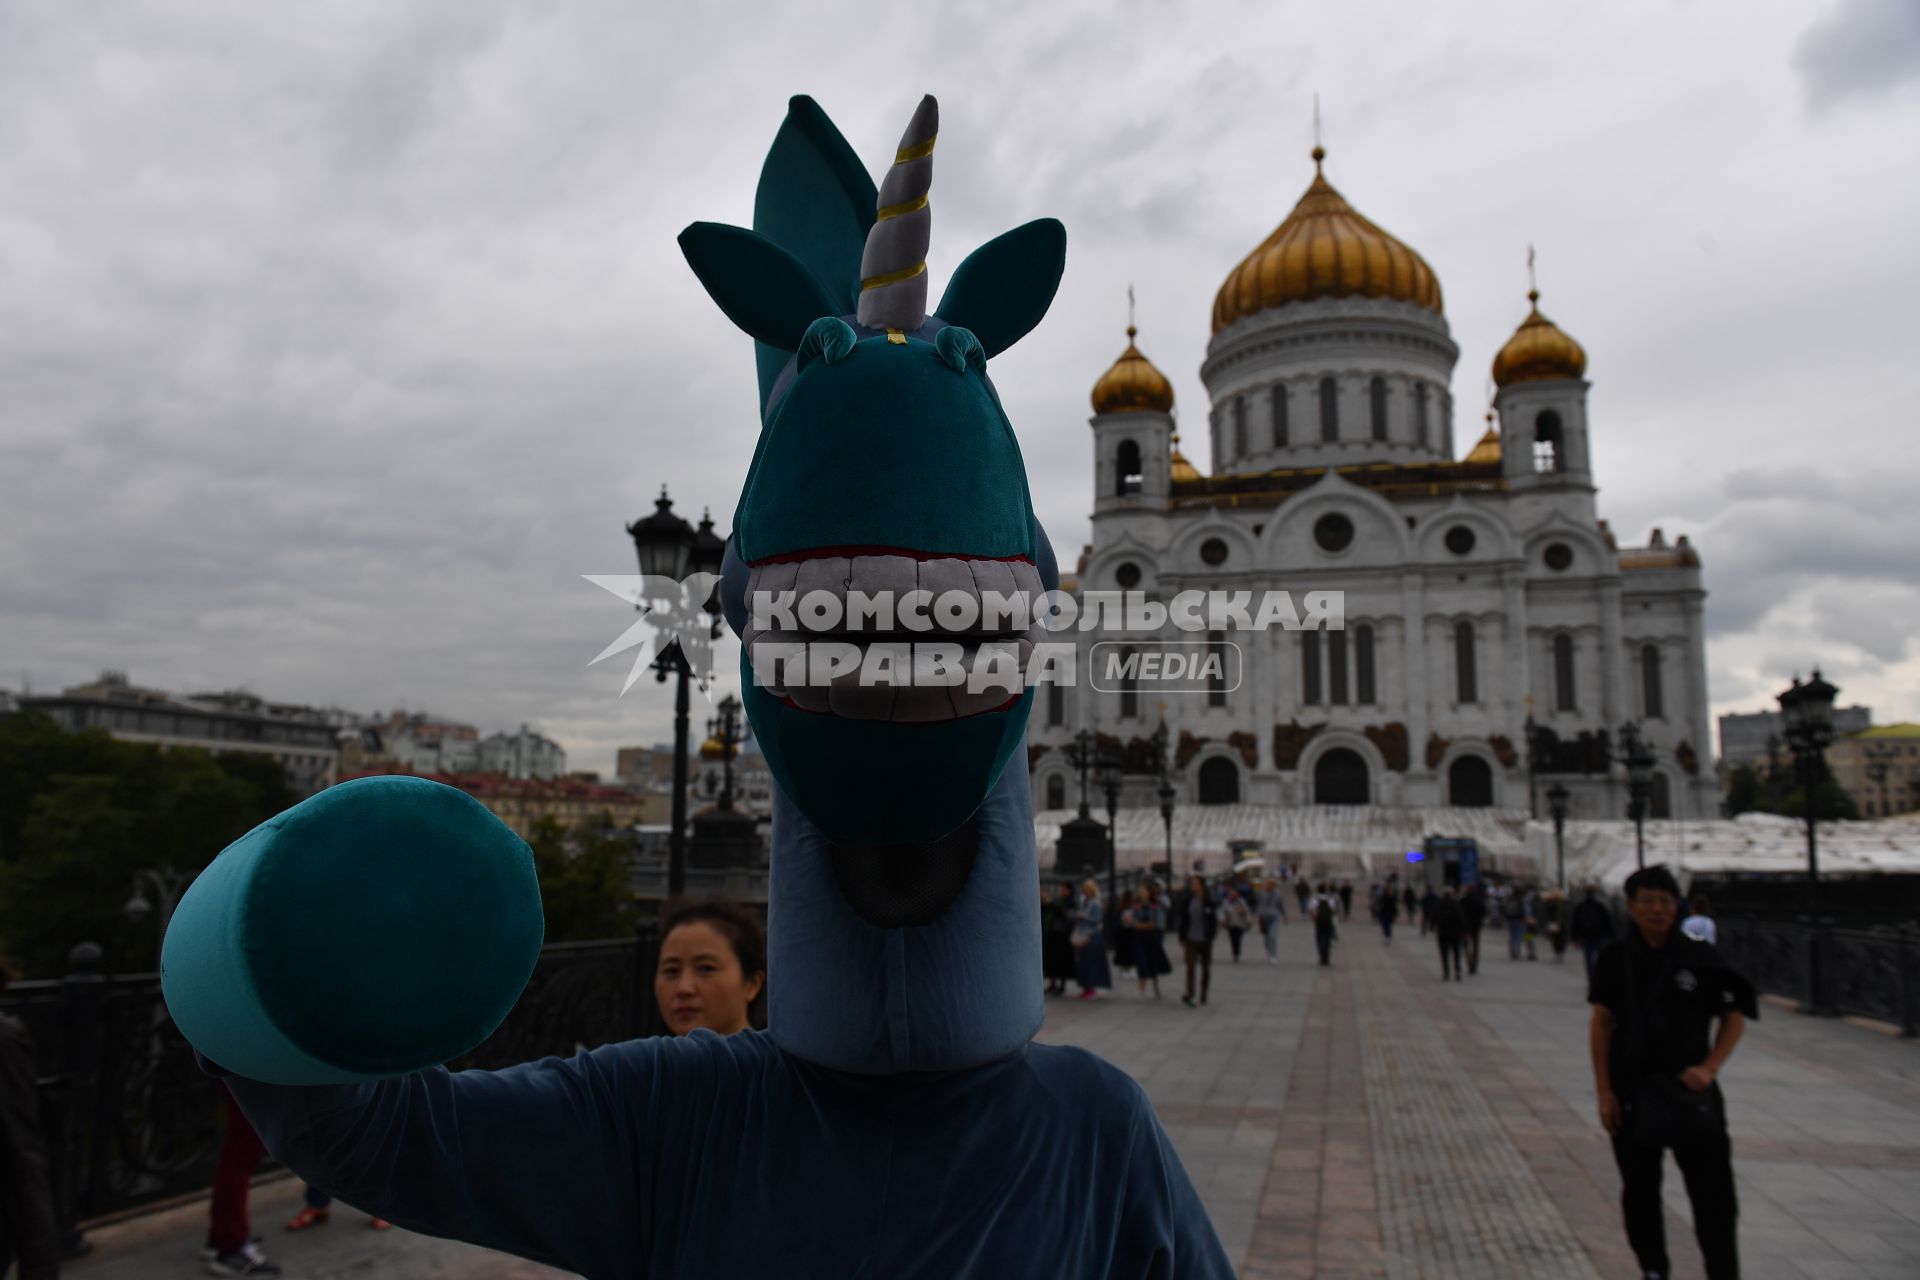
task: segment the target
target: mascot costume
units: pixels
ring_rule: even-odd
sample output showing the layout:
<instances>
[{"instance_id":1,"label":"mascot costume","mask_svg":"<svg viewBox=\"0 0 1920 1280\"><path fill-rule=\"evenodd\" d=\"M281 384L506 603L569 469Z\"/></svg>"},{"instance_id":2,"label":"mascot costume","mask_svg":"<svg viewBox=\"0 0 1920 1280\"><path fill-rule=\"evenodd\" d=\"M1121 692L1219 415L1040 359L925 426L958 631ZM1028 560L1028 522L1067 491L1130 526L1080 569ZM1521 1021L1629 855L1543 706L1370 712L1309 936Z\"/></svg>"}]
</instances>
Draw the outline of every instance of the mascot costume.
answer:
<instances>
[{"instance_id":1,"label":"mascot costume","mask_svg":"<svg viewBox=\"0 0 1920 1280\"><path fill-rule=\"evenodd\" d=\"M750 593L816 590L1039 592L1058 586L1053 554L1032 513L1020 452L985 365L1035 326L1049 306L1064 263L1064 229L1047 219L1013 229L970 254L929 316L925 265L936 104L922 100L880 190L812 100L796 97L761 172L752 230L696 223L680 237L684 254L716 303L755 340L763 427L736 515L719 593L741 639L746 708L776 782L771 864L768 1031L636 1040L492 1072L443 1069L501 1022L531 973L543 934L530 850L469 795L419 778L368 778L328 789L226 848L185 896L164 942L164 992L176 1022L280 1159L314 1186L402 1226L514 1253L591 1277L1223 1277L1232 1270L1197 1195L1139 1085L1084 1050L1031 1043L1043 1019L1036 856L1026 772L1005 767L1022 739L1033 692L937 685L756 684ZM1032 637L974 630L953 640L1032 655Z\"/></svg>"}]
</instances>

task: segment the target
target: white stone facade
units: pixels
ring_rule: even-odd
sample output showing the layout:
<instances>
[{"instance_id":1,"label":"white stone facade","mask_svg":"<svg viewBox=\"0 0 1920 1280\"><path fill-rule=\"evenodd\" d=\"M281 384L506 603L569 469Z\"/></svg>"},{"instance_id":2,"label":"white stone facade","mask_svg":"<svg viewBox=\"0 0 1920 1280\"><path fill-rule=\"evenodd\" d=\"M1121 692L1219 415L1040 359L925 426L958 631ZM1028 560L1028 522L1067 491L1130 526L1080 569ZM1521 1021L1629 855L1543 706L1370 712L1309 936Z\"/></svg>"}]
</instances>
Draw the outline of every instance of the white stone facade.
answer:
<instances>
[{"instance_id":1,"label":"white stone facade","mask_svg":"<svg viewBox=\"0 0 1920 1280\"><path fill-rule=\"evenodd\" d=\"M1575 818L1618 819L1628 804L1624 769L1595 748L1577 768L1571 751L1529 773L1528 716L1566 743L1604 729L1617 756L1621 725L1637 722L1656 759L1655 814L1697 819L1718 813L1707 695L1700 558L1685 541L1621 550L1597 515L1588 444L1587 382L1579 377L1510 383L1494 401L1502 435L1455 462L1455 441L1478 438L1481 424L1457 424L1449 387L1457 352L1440 313L1408 302L1344 296L1292 302L1239 320L1215 335L1200 373L1211 398L1212 475L1176 477L1170 412L1099 413L1091 420L1095 491L1092 538L1073 585L1080 594L1133 588L1163 602L1186 590L1345 594L1344 632L1241 631L1219 637L1244 650L1244 681L1224 693L1096 692L1086 680L1094 642L1206 640L1205 634L1075 632L1081 659L1076 687L1038 694L1028 738L1036 808L1079 799L1064 749L1082 726L1139 752L1164 714L1179 754L1178 802L1296 806L1360 801L1385 808L1484 807L1545 813L1548 786L1566 785ZM1127 805L1150 804L1155 781L1137 769L1127 782ZM1129 444L1140 451L1138 480L1123 476L1118 461Z\"/></svg>"}]
</instances>

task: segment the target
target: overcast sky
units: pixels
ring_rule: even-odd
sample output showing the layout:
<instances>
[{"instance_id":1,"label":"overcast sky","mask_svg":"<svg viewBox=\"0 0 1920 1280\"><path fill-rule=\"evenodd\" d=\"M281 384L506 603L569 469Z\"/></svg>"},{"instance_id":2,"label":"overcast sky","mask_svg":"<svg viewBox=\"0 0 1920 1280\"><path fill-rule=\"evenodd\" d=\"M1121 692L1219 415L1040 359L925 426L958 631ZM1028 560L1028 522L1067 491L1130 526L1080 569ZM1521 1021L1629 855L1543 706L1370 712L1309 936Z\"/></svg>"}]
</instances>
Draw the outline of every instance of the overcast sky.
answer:
<instances>
[{"instance_id":1,"label":"overcast sky","mask_svg":"<svg viewBox=\"0 0 1920 1280\"><path fill-rule=\"evenodd\" d=\"M1419 250L1439 273L1456 342L1457 447L1476 438L1491 357L1525 313L1525 246L1537 244L1543 309L1587 346L1600 507L1624 543L1690 532L1705 558L1714 711L1756 707L1813 660L1880 721L1920 717L1920 466L1914 462L1920 333L1920 2L1562 5L1501 0L1452 18L1431 5L1106 2L679 6L575 3L38 5L0 1L0 688L54 690L112 666L165 689L247 686L269 697L359 708L422 708L496 729L530 722L567 746L574 767L610 769L615 746L667 737L670 697L648 680L620 700L621 664L585 666L631 615L579 575L634 571L623 529L665 481L685 513L710 503L726 528L757 430L749 347L691 279L673 237L697 218L748 224L758 165L793 92L814 94L877 173L921 92L940 96L932 296L972 246L1032 216L1057 215L1069 228L1068 270L1050 317L992 370L1023 443L1042 520L1067 563L1088 535L1088 388L1124 346L1126 284L1137 285L1142 348L1170 376L1187 419L1205 421L1199 369L1218 283L1288 212L1311 177L1312 94L1321 95L1329 177L1360 210Z\"/></svg>"}]
</instances>

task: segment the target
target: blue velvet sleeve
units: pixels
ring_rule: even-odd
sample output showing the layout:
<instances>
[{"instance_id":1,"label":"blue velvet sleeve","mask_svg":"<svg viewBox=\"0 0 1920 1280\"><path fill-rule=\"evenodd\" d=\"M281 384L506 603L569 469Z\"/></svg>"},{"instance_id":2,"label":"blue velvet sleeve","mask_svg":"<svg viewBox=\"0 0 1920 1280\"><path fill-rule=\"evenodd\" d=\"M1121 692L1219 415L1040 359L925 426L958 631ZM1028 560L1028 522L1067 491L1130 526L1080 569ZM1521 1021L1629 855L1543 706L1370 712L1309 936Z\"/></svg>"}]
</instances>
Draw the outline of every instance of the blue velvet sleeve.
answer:
<instances>
[{"instance_id":1,"label":"blue velvet sleeve","mask_svg":"<svg viewBox=\"0 0 1920 1280\"><path fill-rule=\"evenodd\" d=\"M494 1248L591 1277L646 1275L659 1207L652 1172L660 1155L686 1147L738 1072L724 1069L746 1065L716 1036L700 1034L682 1039L637 1040L491 1072L435 1069L366 1084L335 1086L277 1086L228 1075L227 1085L271 1152L313 1185L360 1209L414 1230Z\"/></svg>"},{"instance_id":2,"label":"blue velvet sleeve","mask_svg":"<svg viewBox=\"0 0 1920 1280\"><path fill-rule=\"evenodd\" d=\"M1125 1192L1126 1202L1120 1216L1113 1275L1128 1280L1233 1280L1235 1270L1192 1183L1143 1091L1132 1141Z\"/></svg>"}]
</instances>

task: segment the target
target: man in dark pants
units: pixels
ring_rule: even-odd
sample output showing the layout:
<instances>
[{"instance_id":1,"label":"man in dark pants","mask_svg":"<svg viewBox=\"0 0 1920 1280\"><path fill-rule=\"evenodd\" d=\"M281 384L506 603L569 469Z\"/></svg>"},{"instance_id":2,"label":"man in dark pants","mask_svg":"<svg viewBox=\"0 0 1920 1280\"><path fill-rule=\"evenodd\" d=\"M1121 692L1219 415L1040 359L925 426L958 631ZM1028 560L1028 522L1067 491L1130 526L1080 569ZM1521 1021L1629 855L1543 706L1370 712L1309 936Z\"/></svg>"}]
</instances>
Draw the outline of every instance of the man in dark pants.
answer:
<instances>
[{"instance_id":1,"label":"man in dark pants","mask_svg":"<svg viewBox=\"0 0 1920 1280\"><path fill-rule=\"evenodd\" d=\"M1466 928L1465 945L1468 974L1477 974L1480 954L1480 939L1487 915L1487 905L1480 885L1476 883L1463 887L1461 894L1461 909Z\"/></svg>"},{"instance_id":2,"label":"man in dark pants","mask_svg":"<svg viewBox=\"0 0 1920 1280\"><path fill-rule=\"evenodd\" d=\"M0 1014L0 1275L6 1275L10 1263L18 1261L18 1280L57 1280L61 1253L41 1122L33 1044L22 1022Z\"/></svg>"},{"instance_id":3,"label":"man in dark pants","mask_svg":"<svg viewBox=\"0 0 1920 1280\"><path fill-rule=\"evenodd\" d=\"M1648 1280L1665 1280L1670 1275L1660 1187L1665 1149L1672 1148L1686 1185L1708 1280L1737 1280L1739 1272L1736 1233L1737 1204L1724 1104L1715 1079L1740 1039L1746 1020L1758 1016L1753 987L1709 946L1674 929L1680 888L1663 865L1639 870L1625 882L1628 911L1635 928L1600 951L1588 995L1593 1008L1590 1044L1600 1119L1610 1135L1623 1186L1622 1207L1629 1241ZM1712 1100L1697 1116L1688 1116L1689 1104L1704 1096ZM1708 1029L1717 1018L1718 1028L1709 1047Z\"/></svg>"},{"instance_id":4,"label":"man in dark pants","mask_svg":"<svg viewBox=\"0 0 1920 1280\"><path fill-rule=\"evenodd\" d=\"M1443 980L1464 980L1462 953L1466 919L1450 885L1428 913L1437 936L1442 963Z\"/></svg>"},{"instance_id":5,"label":"man in dark pants","mask_svg":"<svg viewBox=\"0 0 1920 1280\"><path fill-rule=\"evenodd\" d=\"M1209 993L1213 944L1219 928L1218 907L1203 878L1197 875L1190 878L1188 890L1175 904L1172 923L1175 933L1182 941L1186 971L1186 986L1183 1002L1190 1007L1195 1007L1196 969L1199 973L1198 1002L1205 1005Z\"/></svg>"},{"instance_id":6,"label":"man in dark pants","mask_svg":"<svg viewBox=\"0 0 1920 1280\"><path fill-rule=\"evenodd\" d=\"M1618 936L1612 914L1608 907L1598 899L1594 886L1588 885L1585 890L1582 901L1575 907L1570 924L1570 937L1582 947L1589 983L1593 979L1597 957L1602 948Z\"/></svg>"}]
</instances>

